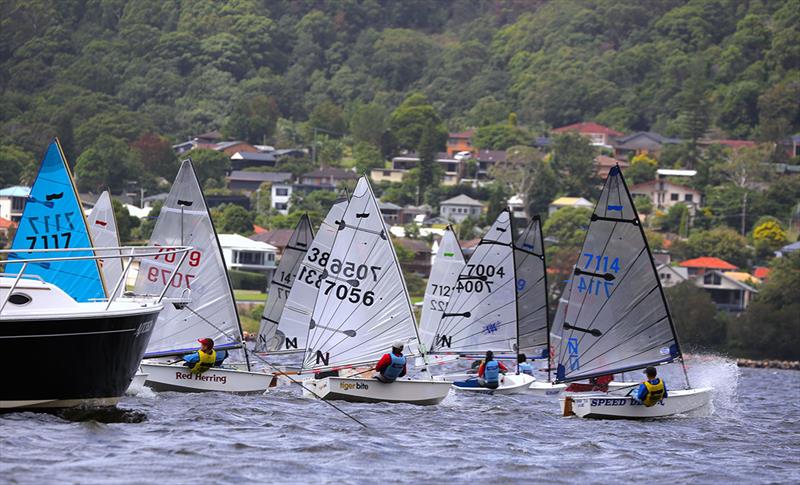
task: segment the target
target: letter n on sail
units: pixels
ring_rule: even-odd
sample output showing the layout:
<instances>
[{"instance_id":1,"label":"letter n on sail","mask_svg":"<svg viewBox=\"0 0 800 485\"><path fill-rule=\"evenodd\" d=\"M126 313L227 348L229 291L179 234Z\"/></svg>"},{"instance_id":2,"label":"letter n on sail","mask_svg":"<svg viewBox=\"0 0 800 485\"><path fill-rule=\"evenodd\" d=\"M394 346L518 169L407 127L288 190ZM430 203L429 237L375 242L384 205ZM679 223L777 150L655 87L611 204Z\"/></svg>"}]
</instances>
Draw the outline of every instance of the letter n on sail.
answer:
<instances>
[{"instance_id":1,"label":"letter n on sail","mask_svg":"<svg viewBox=\"0 0 800 485\"><path fill-rule=\"evenodd\" d=\"M330 357L329 353L327 351L324 355L319 349L316 353L316 363L317 365L321 364L326 366L329 365L329 361Z\"/></svg>"},{"instance_id":2,"label":"letter n on sail","mask_svg":"<svg viewBox=\"0 0 800 485\"><path fill-rule=\"evenodd\" d=\"M298 349L298 344L297 337L292 338L286 337L285 340L285 346L286 350L293 349Z\"/></svg>"},{"instance_id":3,"label":"letter n on sail","mask_svg":"<svg viewBox=\"0 0 800 485\"><path fill-rule=\"evenodd\" d=\"M452 336L448 337L447 335L437 335L436 338L438 347L443 348L445 347L450 348L452 343Z\"/></svg>"}]
</instances>

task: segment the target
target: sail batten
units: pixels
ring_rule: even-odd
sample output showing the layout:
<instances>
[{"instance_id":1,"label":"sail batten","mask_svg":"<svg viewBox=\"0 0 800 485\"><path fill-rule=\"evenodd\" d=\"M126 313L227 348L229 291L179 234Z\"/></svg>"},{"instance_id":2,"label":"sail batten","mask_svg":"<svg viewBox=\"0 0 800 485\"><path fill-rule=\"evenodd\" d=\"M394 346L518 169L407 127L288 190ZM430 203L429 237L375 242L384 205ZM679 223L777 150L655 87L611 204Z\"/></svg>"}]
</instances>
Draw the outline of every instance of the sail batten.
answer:
<instances>
[{"instance_id":1,"label":"sail batten","mask_svg":"<svg viewBox=\"0 0 800 485\"><path fill-rule=\"evenodd\" d=\"M303 364L305 369L321 369L377 361L389 348L394 341L400 340L413 345L417 343L416 327L401 270L378 205L366 178L361 177L341 218L336 225L336 232L313 308L309 329L308 342Z\"/></svg>"},{"instance_id":2,"label":"sail batten","mask_svg":"<svg viewBox=\"0 0 800 485\"><path fill-rule=\"evenodd\" d=\"M675 360L681 356L677 337L649 248L631 197L619 168L615 167L610 172L592 216L587 234L573 274L559 305L553 329L554 339L559 344L556 356L557 382L566 382L642 368Z\"/></svg>"}]
</instances>

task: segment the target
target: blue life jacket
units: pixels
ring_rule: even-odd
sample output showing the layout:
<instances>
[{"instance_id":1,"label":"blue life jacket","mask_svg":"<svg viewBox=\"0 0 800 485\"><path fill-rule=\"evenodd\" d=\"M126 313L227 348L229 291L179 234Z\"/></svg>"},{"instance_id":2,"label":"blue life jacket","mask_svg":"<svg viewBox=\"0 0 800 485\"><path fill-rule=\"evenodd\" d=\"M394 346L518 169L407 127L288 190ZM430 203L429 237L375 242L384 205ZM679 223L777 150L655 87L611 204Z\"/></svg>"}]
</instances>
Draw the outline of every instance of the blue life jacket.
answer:
<instances>
[{"instance_id":1,"label":"blue life jacket","mask_svg":"<svg viewBox=\"0 0 800 485\"><path fill-rule=\"evenodd\" d=\"M530 363L526 362L525 362L518 364L519 371L524 374L531 375L532 377L533 373L533 367Z\"/></svg>"},{"instance_id":2,"label":"blue life jacket","mask_svg":"<svg viewBox=\"0 0 800 485\"><path fill-rule=\"evenodd\" d=\"M499 364L497 361L493 360L485 364L484 369L484 380L491 383L494 382L499 382L499 377L500 371Z\"/></svg>"},{"instance_id":3,"label":"blue life jacket","mask_svg":"<svg viewBox=\"0 0 800 485\"><path fill-rule=\"evenodd\" d=\"M396 380L400 375L405 367L406 363L406 356L398 356L393 353L390 353L391 362L388 367L381 372L381 374L386 380L390 382Z\"/></svg>"}]
</instances>

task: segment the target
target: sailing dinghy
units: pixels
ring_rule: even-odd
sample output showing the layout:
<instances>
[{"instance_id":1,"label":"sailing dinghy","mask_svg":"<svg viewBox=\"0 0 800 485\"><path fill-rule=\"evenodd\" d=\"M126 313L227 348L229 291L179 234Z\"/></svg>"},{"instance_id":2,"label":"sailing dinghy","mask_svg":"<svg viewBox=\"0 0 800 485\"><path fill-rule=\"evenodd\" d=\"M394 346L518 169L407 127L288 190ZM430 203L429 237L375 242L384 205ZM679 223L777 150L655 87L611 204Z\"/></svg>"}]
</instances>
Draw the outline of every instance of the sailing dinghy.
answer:
<instances>
[{"instance_id":1,"label":"sailing dinghy","mask_svg":"<svg viewBox=\"0 0 800 485\"><path fill-rule=\"evenodd\" d=\"M366 177L361 177L339 223L327 264L322 274L312 313L303 365L305 371L318 372L375 365L382 355L390 351L391 344L397 340L406 342L406 348L419 347L417 329L404 279L386 226L374 195ZM304 397L360 402L388 402L428 405L440 403L449 392L450 382L402 379L388 384L366 377L329 377L304 381Z\"/></svg>"},{"instance_id":2,"label":"sailing dinghy","mask_svg":"<svg viewBox=\"0 0 800 485\"><path fill-rule=\"evenodd\" d=\"M270 291L266 300L255 347L255 352L266 352L279 350L285 345L290 346L292 342L286 342L284 333L278 330L280 319L293 286L301 263L304 259L314 236L308 216L304 214L298 222L285 248L278 267L274 273L270 286Z\"/></svg>"},{"instance_id":3,"label":"sailing dinghy","mask_svg":"<svg viewBox=\"0 0 800 485\"><path fill-rule=\"evenodd\" d=\"M516 361L521 335L527 336L529 344L533 344L534 335L541 333L535 326L539 324L538 315L534 318L519 319L514 241L510 210L505 209L498 216L460 273L445 311L442 315L434 339L432 353L453 353L479 356L490 350L497 355L510 355ZM526 392L534 377L520 373L509 373L500 377L500 386L496 389L481 387L475 377L453 383L453 387L460 392L488 394L510 394Z\"/></svg>"},{"instance_id":4,"label":"sailing dinghy","mask_svg":"<svg viewBox=\"0 0 800 485\"><path fill-rule=\"evenodd\" d=\"M676 361L683 362L678 338L640 220L618 165L611 169L592 217L579 260L565 293L566 309L560 337L561 342L556 360L557 366L556 383L565 383L606 375L639 370ZM561 398L562 412L582 417L603 418L654 418L686 413L708 405L711 388L691 389L684 365L687 389L679 390L668 387L668 397L651 407L646 407L629 396L616 396L605 393L585 393Z\"/></svg>"},{"instance_id":5,"label":"sailing dinghy","mask_svg":"<svg viewBox=\"0 0 800 485\"><path fill-rule=\"evenodd\" d=\"M149 375L146 382L153 390L192 392L219 391L238 393L264 393L272 380L272 374L251 371L233 295L218 238L199 183L190 160L185 160L181 166L173 186L162 208L153 231L150 244L166 248L185 245L193 246L184 261L168 256L145 259L141 263L135 286L138 293L152 293L172 271L176 270L176 275L166 295L178 299L191 299L188 304L167 306L160 314L145 355L145 359L161 359L143 361L142 370ZM198 339L208 337L214 339L218 360L223 351L228 352L231 364L224 367L214 367L201 374L193 374L180 363L169 363L162 360L168 357L175 358L195 351L199 348Z\"/></svg>"}]
</instances>

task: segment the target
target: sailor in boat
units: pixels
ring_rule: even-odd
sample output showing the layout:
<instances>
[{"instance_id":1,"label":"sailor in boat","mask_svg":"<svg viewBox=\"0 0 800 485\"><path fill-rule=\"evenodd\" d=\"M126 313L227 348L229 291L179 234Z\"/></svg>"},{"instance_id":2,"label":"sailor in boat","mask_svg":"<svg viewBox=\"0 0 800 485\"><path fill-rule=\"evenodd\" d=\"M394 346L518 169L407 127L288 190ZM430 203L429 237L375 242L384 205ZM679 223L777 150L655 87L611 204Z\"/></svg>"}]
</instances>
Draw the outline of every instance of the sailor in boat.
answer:
<instances>
[{"instance_id":1,"label":"sailor in boat","mask_svg":"<svg viewBox=\"0 0 800 485\"><path fill-rule=\"evenodd\" d=\"M641 383L637 393L634 397L635 400L643 404L647 407L651 407L668 397L666 387L662 379L657 377L657 370L651 366L645 369L646 378L648 379Z\"/></svg>"},{"instance_id":2,"label":"sailor in boat","mask_svg":"<svg viewBox=\"0 0 800 485\"><path fill-rule=\"evenodd\" d=\"M522 353L518 355L518 369L520 373L529 375L533 377L533 367L527 360L527 356Z\"/></svg>"},{"instance_id":3,"label":"sailor in boat","mask_svg":"<svg viewBox=\"0 0 800 485\"><path fill-rule=\"evenodd\" d=\"M485 387L491 389L496 389L499 387L500 379L500 373L504 374L508 372L508 369L505 365L498 361L494 360L493 351L489 350L486 354L484 361L480 366L478 372L478 383L481 387Z\"/></svg>"},{"instance_id":4,"label":"sailor in boat","mask_svg":"<svg viewBox=\"0 0 800 485\"><path fill-rule=\"evenodd\" d=\"M391 352L384 354L375 366L375 370L379 373L374 378L384 383L393 383L397 378L405 376L407 371L406 362L406 358L403 354L404 344L401 340L392 344Z\"/></svg>"},{"instance_id":5,"label":"sailor in boat","mask_svg":"<svg viewBox=\"0 0 800 485\"><path fill-rule=\"evenodd\" d=\"M191 374L202 374L212 367L220 365L225 358L227 353L223 351L218 354L214 349L214 341L210 338L197 339L201 346L199 350L183 357L184 365L190 368Z\"/></svg>"}]
</instances>

